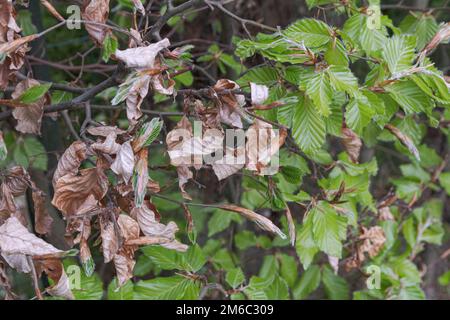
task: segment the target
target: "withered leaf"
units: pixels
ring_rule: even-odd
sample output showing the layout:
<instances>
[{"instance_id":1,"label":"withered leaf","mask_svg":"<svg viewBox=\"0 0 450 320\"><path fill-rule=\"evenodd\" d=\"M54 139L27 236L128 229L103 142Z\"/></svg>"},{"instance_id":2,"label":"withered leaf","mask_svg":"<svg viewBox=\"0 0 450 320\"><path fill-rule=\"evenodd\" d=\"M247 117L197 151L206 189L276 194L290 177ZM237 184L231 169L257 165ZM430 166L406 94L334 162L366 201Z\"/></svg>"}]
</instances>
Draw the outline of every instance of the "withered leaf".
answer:
<instances>
[{"instance_id":1,"label":"withered leaf","mask_svg":"<svg viewBox=\"0 0 450 320\"><path fill-rule=\"evenodd\" d=\"M268 167L273 155L275 155L283 144L287 135L287 131L285 129L273 130L272 125L263 121L256 119L253 125L249 127L246 133L247 140L246 145L246 151L247 159L246 168L253 171L256 171L261 174L265 174L265 168Z\"/></svg>"},{"instance_id":2,"label":"withered leaf","mask_svg":"<svg viewBox=\"0 0 450 320\"><path fill-rule=\"evenodd\" d=\"M36 270L38 274L45 272L48 276L55 284L45 289L50 295L70 300L75 299L70 289L69 280L65 272L62 264L60 260L55 258L51 258L49 259L39 259L34 262Z\"/></svg>"},{"instance_id":3,"label":"withered leaf","mask_svg":"<svg viewBox=\"0 0 450 320\"><path fill-rule=\"evenodd\" d=\"M189 167L185 166L178 166L177 168L177 172L179 180L179 187L182 194L183 198L189 200L193 200L185 190L184 186L189 180L193 178L193 174Z\"/></svg>"},{"instance_id":4,"label":"withered leaf","mask_svg":"<svg viewBox=\"0 0 450 320\"><path fill-rule=\"evenodd\" d=\"M125 183L128 183L133 174L134 164L134 155L133 150L129 141L125 141L121 146L114 161L111 166L111 170L118 175L122 176Z\"/></svg>"},{"instance_id":5,"label":"withered leaf","mask_svg":"<svg viewBox=\"0 0 450 320\"><path fill-rule=\"evenodd\" d=\"M4 224L0 226L0 253L13 268L23 269L21 271L25 271L24 269L30 269L24 266L26 260L26 256L32 256L52 254L60 253L63 252L31 233L20 223L18 219L14 217L10 217Z\"/></svg>"},{"instance_id":6,"label":"withered leaf","mask_svg":"<svg viewBox=\"0 0 450 320\"><path fill-rule=\"evenodd\" d=\"M84 0L84 7L82 13L82 19L98 23L105 24L108 18L109 12L109 0ZM109 28L101 25L86 23L85 27L90 36L96 44L98 46L102 46L105 38L111 31Z\"/></svg>"},{"instance_id":7,"label":"withered leaf","mask_svg":"<svg viewBox=\"0 0 450 320\"><path fill-rule=\"evenodd\" d=\"M348 128L343 128L342 131L342 141L344 145L346 151L349 156L350 160L355 163L358 163L358 161L362 145L362 141L361 140L355 132Z\"/></svg>"},{"instance_id":8,"label":"withered leaf","mask_svg":"<svg viewBox=\"0 0 450 320\"><path fill-rule=\"evenodd\" d=\"M408 149L414 156L419 162L420 160L420 154L414 143L411 138L402 132L397 128L391 124L387 124L386 126L385 124L385 128L398 138L398 139L404 146L408 148Z\"/></svg>"},{"instance_id":9,"label":"withered leaf","mask_svg":"<svg viewBox=\"0 0 450 320\"><path fill-rule=\"evenodd\" d=\"M115 154L119 151L120 147L120 144L116 143L117 134L113 131L107 135L106 139L102 142L98 142L94 143L91 145L92 149L108 154L113 155L111 154Z\"/></svg>"},{"instance_id":10,"label":"withered leaf","mask_svg":"<svg viewBox=\"0 0 450 320\"><path fill-rule=\"evenodd\" d=\"M378 209L379 218L381 221L392 220L392 221L395 220L393 215L392 214L390 208L387 206L385 206Z\"/></svg>"},{"instance_id":11,"label":"withered leaf","mask_svg":"<svg viewBox=\"0 0 450 320\"><path fill-rule=\"evenodd\" d=\"M151 237L166 238L167 242L171 242L175 241L175 234L178 230L178 226L174 222L170 222L166 225L160 223L156 220L155 213L149 208L144 204L141 208L134 208L130 215L136 216L138 222L141 230L146 236ZM184 251L187 250L187 246L183 245L180 251ZM161 244L162 246L166 246L171 244Z\"/></svg>"},{"instance_id":12,"label":"withered leaf","mask_svg":"<svg viewBox=\"0 0 450 320\"><path fill-rule=\"evenodd\" d=\"M251 82L250 84L251 92L251 98L252 104L254 104L258 105L262 104L268 99L269 95L269 90L267 86L263 85L259 85L255 83Z\"/></svg>"},{"instance_id":13,"label":"withered leaf","mask_svg":"<svg viewBox=\"0 0 450 320\"><path fill-rule=\"evenodd\" d=\"M125 133L125 131L115 126L92 126L87 129L87 131L88 133L94 136L99 136L106 137L113 132L117 135L120 135Z\"/></svg>"},{"instance_id":14,"label":"withered leaf","mask_svg":"<svg viewBox=\"0 0 450 320\"><path fill-rule=\"evenodd\" d=\"M40 134L41 124L42 118L44 111L44 106L47 102L48 98L48 95L45 95L35 102L27 105L26 107L22 107L14 108L12 112L13 117L17 120L16 130L17 130L23 133ZM33 79L25 79L18 83L14 91L11 95L13 99L19 98L23 92L32 87L40 84L39 82Z\"/></svg>"},{"instance_id":15,"label":"withered leaf","mask_svg":"<svg viewBox=\"0 0 450 320\"><path fill-rule=\"evenodd\" d=\"M86 155L87 147L85 143L81 141L75 141L66 149L64 153L59 160L58 164L53 177L53 186L55 187L58 180L63 176L67 174L75 175L78 171L78 169L82 161L86 159Z\"/></svg>"},{"instance_id":16,"label":"withered leaf","mask_svg":"<svg viewBox=\"0 0 450 320\"><path fill-rule=\"evenodd\" d=\"M216 100L218 104L220 120L225 123L231 126L239 128L243 128L243 126L241 117L245 115L241 108L245 105L245 96L238 94L229 93L225 94L216 94ZM241 88L235 82L227 79L219 79L213 88L215 92L219 92L226 90L233 90Z\"/></svg>"},{"instance_id":17,"label":"withered leaf","mask_svg":"<svg viewBox=\"0 0 450 320\"><path fill-rule=\"evenodd\" d=\"M80 208L89 196L93 195L97 201L101 200L105 195L108 189L108 179L102 170L94 167L95 168L84 169L80 170L80 175L76 175L72 173L67 174L57 180L55 188L55 193L52 202L52 204L66 215L76 215Z\"/></svg>"},{"instance_id":18,"label":"withered leaf","mask_svg":"<svg viewBox=\"0 0 450 320\"><path fill-rule=\"evenodd\" d=\"M20 34L21 30L15 21L16 13L13 6L12 1L6 0L0 0L0 43L7 45L14 42L16 39L20 39ZM7 86L9 81L15 79L14 72L20 70L24 63L24 58L28 48L26 44L15 48L17 49L5 56L0 66L0 88L4 90Z\"/></svg>"},{"instance_id":19,"label":"withered leaf","mask_svg":"<svg viewBox=\"0 0 450 320\"><path fill-rule=\"evenodd\" d=\"M130 48L125 50L116 50L115 55L118 59L126 63L127 67L141 69L150 69L154 68L155 64L155 59L157 55L161 50L166 48L170 46L170 42L167 38L155 43L151 44L145 47Z\"/></svg>"},{"instance_id":20,"label":"withered leaf","mask_svg":"<svg viewBox=\"0 0 450 320\"><path fill-rule=\"evenodd\" d=\"M45 194L39 189L35 189L32 193L32 197L34 206L35 222L35 231L39 234L45 235L50 232L53 220L50 216L47 209L46 202Z\"/></svg>"},{"instance_id":21,"label":"withered leaf","mask_svg":"<svg viewBox=\"0 0 450 320\"><path fill-rule=\"evenodd\" d=\"M290 208L286 204L286 216L288 224L288 228L289 232L290 242L292 246L295 246L296 238L296 231L295 222L294 222Z\"/></svg>"},{"instance_id":22,"label":"withered leaf","mask_svg":"<svg viewBox=\"0 0 450 320\"><path fill-rule=\"evenodd\" d=\"M123 284L133 276L133 270L135 263L134 257L134 253L137 248L137 246L124 245L123 247L119 249L119 252L114 255L114 262L116 270L118 281L119 286L123 285ZM118 218L117 222L121 233L121 235L125 242L131 240L138 239L140 231L138 223L133 219L127 215L121 214Z\"/></svg>"},{"instance_id":23,"label":"withered leaf","mask_svg":"<svg viewBox=\"0 0 450 320\"><path fill-rule=\"evenodd\" d=\"M102 243L102 249L105 263L111 262L119 248L119 242L114 225L114 222L107 218L101 217L100 220L101 235Z\"/></svg>"},{"instance_id":24,"label":"withered leaf","mask_svg":"<svg viewBox=\"0 0 450 320\"><path fill-rule=\"evenodd\" d=\"M135 195L135 203L136 207L142 206L147 189L147 184L149 180L148 169L148 149L144 148L139 151L136 155L136 163L132 183Z\"/></svg>"},{"instance_id":25,"label":"withered leaf","mask_svg":"<svg viewBox=\"0 0 450 320\"><path fill-rule=\"evenodd\" d=\"M143 114L140 107L145 97L147 96L151 79L150 75L143 75L136 79L133 83L130 88L127 94L126 101L127 108L126 109L127 117L131 125L136 124L138 119L141 118Z\"/></svg>"},{"instance_id":26,"label":"withered leaf","mask_svg":"<svg viewBox=\"0 0 450 320\"><path fill-rule=\"evenodd\" d=\"M267 218L251 210L234 205L224 204L217 206L221 209L238 213L244 217L254 222L262 229L278 235L284 240L287 236L275 225Z\"/></svg>"}]
</instances>

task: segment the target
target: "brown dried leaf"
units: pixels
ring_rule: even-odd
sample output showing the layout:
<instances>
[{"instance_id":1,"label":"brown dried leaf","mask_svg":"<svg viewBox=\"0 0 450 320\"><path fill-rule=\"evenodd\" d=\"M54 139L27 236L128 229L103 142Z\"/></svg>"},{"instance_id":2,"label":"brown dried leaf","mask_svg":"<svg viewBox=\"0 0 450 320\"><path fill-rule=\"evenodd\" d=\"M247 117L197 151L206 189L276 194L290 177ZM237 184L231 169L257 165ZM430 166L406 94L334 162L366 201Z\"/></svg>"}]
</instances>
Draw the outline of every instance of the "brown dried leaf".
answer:
<instances>
[{"instance_id":1,"label":"brown dried leaf","mask_svg":"<svg viewBox=\"0 0 450 320\"><path fill-rule=\"evenodd\" d=\"M161 94L166 95L173 95L175 87L176 82L172 79L169 78L167 81L167 86L164 85L164 80L162 74L155 75L157 76L152 77L151 81L153 90Z\"/></svg>"},{"instance_id":2,"label":"brown dried leaf","mask_svg":"<svg viewBox=\"0 0 450 320\"><path fill-rule=\"evenodd\" d=\"M220 181L232 175L240 170L244 167L245 163L245 159L242 161L238 161L234 156L226 154L221 160L219 160L212 164L212 166L213 170L219 181Z\"/></svg>"},{"instance_id":3,"label":"brown dried leaf","mask_svg":"<svg viewBox=\"0 0 450 320\"><path fill-rule=\"evenodd\" d=\"M189 200L193 200L185 190L184 186L189 180L193 178L193 174L191 170L186 166L178 166L177 168L177 172L179 180L179 187L181 192L184 199Z\"/></svg>"},{"instance_id":4,"label":"brown dried leaf","mask_svg":"<svg viewBox=\"0 0 450 320\"><path fill-rule=\"evenodd\" d=\"M405 134L403 133L397 128L390 124L385 125L385 127L388 131L389 131L395 136L396 136L403 145L408 148L408 149L414 156L419 162L420 160L420 154L411 138Z\"/></svg>"},{"instance_id":5,"label":"brown dried leaf","mask_svg":"<svg viewBox=\"0 0 450 320\"><path fill-rule=\"evenodd\" d=\"M359 237L360 240L364 240L362 244L358 248L358 254L360 261L364 261L364 252L368 253L370 257L375 257L381 250L386 240L384 232L382 228L378 226L375 226L368 229L362 226L362 233Z\"/></svg>"},{"instance_id":6,"label":"brown dried leaf","mask_svg":"<svg viewBox=\"0 0 450 320\"><path fill-rule=\"evenodd\" d=\"M103 142L97 142L92 144L91 146L93 150L99 151L110 155L115 154L119 151L120 147L121 147L120 144L116 143L116 139L117 137L116 133L112 131L106 138Z\"/></svg>"},{"instance_id":7,"label":"brown dried leaf","mask_svg":"<svg viewBox=\"0 0 450 320\"><path fill-rule=\"evenodd\" d=\"M151 238L164 238L168 244L160 244L165 247L170 246L170 242L176 241L175 238L175 233L179 230L177 225L172 221L165 225L160 223L156 220L155 213L149 208L144 204L141 208L134 208L131 213L132 216L136 216L140 228L145 235ZM187 251L187 246L183 245L180 251ZM153 240L156 241L156 239Z\"/></svg>"},{"instance_id":8,"label":"brown dried leaf","mask_svg":"<svg viewBox=\"0 0 450 320\"><path fill-rule=\"evenodd\" d=\"M114 222L109 219L104 218L106 217L101 217L100 220L101 235L102 243L102 247L105 264L109 262L114 258L114 255L118 252L119 248L119 242L114 225Z\"/></svg>"},{"instance_id":9,"label":"brown dried leaf","mask_svg":"<svg viewBox=\"0 0 450 320\"><path fill-rule=\"evenodd\" d=\"M0 0L0 43L8 45L8 44L13 42L17 39L20 39L20 34L21 30L15 21L16 13L11 1L7 0ZM19 47L14 52L10 52L4 59L4 60L0 65L0 89L5 89L9 81L15 78L14 72L20 70L24 63L24 57L29 48L25 45Z\"/></svg>"},{"instance_id":10,"label":"brown dried leaf","mask_svg":"<svg viewBox=\"0 0 450 320\"><path fill-rule=\"evenodd\" d=\"M127 281L133 276L133 270L135 263L134 257L134 253L138 246L130 246L124 245L114 257L114 262L116 270L118 281L119 286L123 285ZM140 231L138 222L133 219L127 215L121 214L117 221L122 237L125 242L132 240L138 239Z\"/></svg>"},{"instance_id":11,"label":"brown dried leaf","mask_svg":"<svg viewBox=\"0 0 450 320\"><path fill-rule=\"evenodd\" d=\"M149 180L148 169L148 149L144 148L139 151L136 155L135 175L132 180L133 187L135 196L135 203L136 207L140 207L143 204L147 189L147 184Z\"/></svg>"},{"instance_id":12,"label":"brown dried leaf","mask_svg":"<svg viewBox=\"0 0 450 320\"><path fill-rule=\"evenodd\" d=\"M32 34L34 35L31 35L15 39L13 41L0 44L0 54L4 54L6 55L16 51L17 50L22 46L33 40L37 38L39 36L36 34Z\"/></svg>"},{"instance_id":13,"label":"brown dried leaf","mask_svg":"<svg viewBox=\"0 0 450 320\"><path fill-rule=\"evenodd\" d=\"M151 69L155 67L155 60L157 56L160 51L170 46L170 42L167 38L155 43L151 44L145 47L130 48L125 50L116 50L115 55L118 59L126 63L127 67L141 69Z\"/></svg>"},{"instance_id":14,"label":"brown dried leaf","mask_svg":"<svg viewBox=\"0 0 450 320\"><path fill-rule=\"evenodd\" d=\"M151 79L150 75L143 75L133 82L133 83L129 90L126 100L127 110L126 108L127 117L131 125L135 125L138 119L142 117L143 114L140 107L145 97L147 96Z\"/></svg>"},{"instance_id":15,"label":"brown dried leaf","mask_svg":"<svg viewBox=\"0 0 450 320\"><path fill-rule=\"evenodd\" d=\"M97 136L106 137L113 132L117 135L120 135L125 133L125 131L115 126L92 126L87 129L87 131L88 133L94 136Z\"/></svg>"},{"instance_id":16,"label":"brown dried leaf","mask_svg":"<svg viewBox=\"0 0 450 320\"><path fill-rule=\"evenodd\" d=\"M90 21L105 24L108 18L109 12L109 0L84 0L84 7L82 13L82 19ZM85 27L90 36L97 46L102 46L105 38L111 31L110 29L104 26L100 25L85 23Z\"/></svg>"},{"instance_id":17,"label":"brown dried leaf","mask_svg":"<svg viewBox=\"0 0 450 320\"><path fill-rule=\"evenodd\" d=\"M226 79L219 79L212 89L216 92L216 97L216 101L218 105L220 118L222 122L237 128L243 128L241 117L243 116L245 117L244 113L241 108L245 105L245 96L237 94L230 93L224 94L217 94L225 90L235 90L241 88L236 83L230 80Z\"/></svg>"},{"instance_id":18,"label":"brown dried leaf","mask_svg":"<svg viewBox=\"0 0 450 320\"><path fill-rule=\"evenodd\" d=\"M23 167L19 166L15 166L9 169L8 169L5 175L3 184L7 185L13 196L18 196L23 195L28 187L31 186L31 181L30 177L27 172Z\"/></svg>"},{"instance_id":19,"label":"brown dried leaf","mask_svg":"<svg viewBox=\"0 0 450 320\"><path fill-rule=\"evenodd\" d=\"M30 269L24 266L26 260L25 255L30 256L53 254L61 253L62 251L57 249L50 244L32 234L20 223L18 219L14 217L10 217L4 224L0 226L0 253L11 266L11 267L21 269Z\"/></svg>"},{"instance_id":20,"label":"brown dried leaf","mask_svg":"<svg viewBox=\"0 0 450 320\"><path fill-rule=\"evenodd\" d=\"M55 188L55 193L52 202L52 204L66 215L72 215L77 214L81 207L89 196L93 195L97 201L100 201L105 195L108 189L108 179L102 170L97 168L86 169L80 170L80 175L69 173L57 180Z\"/></svg>"},{"instance_id":21,"label":"brown dried leaf","mask_svg":"<svg viewBox=\"0 0 450 320\"><path fill-rule=\"evenodd\" d=\"M35 189L32 193L32 197L34 205L35 223L35 229L36 233L44 235L50 232L53 220L49 214L47 208L45 199L45 195L40 189Z\"/></svg>"},{"instance_id":22,"label":"brown dried leaf","mask_svg":"<svg viewBox=\"0 0 450 320\"><path fill-rule=\"evenodd\" d=\"M53 258L48 259L38 260L34 262L37 274L39 275L44 271L50 279L55 283L51 286L45 289L51 295L71 300L75 299L70 289L69 280L65 272L62 264L60 260Z\"/></svg>"},{"instance_id":23,"label":"brown dried leaf","mask_svg":"<svg viewBox=\"0 0 450 320\"><path fill-rule=\"evenodd\" d=\"M43 6L47 8L47 9L56 19L60 21L64 21L65 20L53 6L53 5L46 0L40 0Z\"/></svg>"},{"instance_id":24,"label":"brown dried leaf","mask_svg":"<svg viewBox=\"0 0 450 320\"><path fill-rule=\"evenodd\" d=\"M253 125L246 132L247 141L246 146L246 153L247 159L246 168L253 171L257 171L259 173L264 173L264 169L268 167L272 156L276 154L284 143L287 133L286 129L274 130L271 124L265 122L258 119L256 119Z\"/></svg>"},{"instance_id":25,"label":"brown dried leaf","mask_svg":"<svg viewBox=\"0 0 450 320\"><path fill-rule=\"evenodd\" d=\"M289 232L290 242L292 246L295 246L296 238L296 230L295 223L293 219L292 214L290 210L289 206L286 205L286 216L288 224L288 228Z\"/></svg>"},{"instance_id":26,"label":"brown dried leaf","mask_svg":"<svg viewBox=\"0 0 450 320\"><path fill-rule=\"evenodd\" d=\"M250 84L251 92L251 98L252 104L260 105L262 104L268 99L269 95L269 90L267 86L263 85L259 85L251 82Z\"/></svg>"},{"instance_id":27,"label":"brown dried leaf","mask_svg":"<svg viewBox=\"0 0 450 320\"><path fill-rule=\"evenodd\" d=\"M78 169L82 161L86 159L86 155L87 147L85 143L81 141L75 141L66 149L64 153L59 160L58 164L53 177L53 187L55 188L57 181L63 176L67 174L75 175L78 171Z\"/></svg>"},{"instance_id":28,"label":"brown dried leaf","mask_svg":"<svg viewBox=\"0 0 450 320\"><path fill-rule=\"evenodd\" d=\"M114 161L111 166L111 170L122 177L126 185L132 176L134 165L134 155L133 150L129 141L124 142L120 148Z\"/></svg>"},{"instance_id":29,"label":"brown dried leaf","mask_svg":"<svg viewBox=\"0 0 450 320\"><path fill-rule=\"evenodd\" d=\"M29 104L25 107L14 108L12 112L13 117L17 120L16 130L17 130L23 133L40 134L41 123L44 110L44 106L47 102L49 96L45 95L37 101L33 103ZM30 88L41 84L33 79L26 79L18 83L14 91L11 95L13 99L19 98L23 92Z\"/></svg>"},{"instance_id":30,"label":"brown dried leaf","mask_svg":"<svg viewBox=\"0 0 450 320\"><path fill-rule=\"evenodd\" d=\"M50 295L63 298L70 300L74 300L75 298L70 288L70 283L69 279L63 268L61 275L57 281L56 282L55 280L56 284L52 286L47 288L46 290Z\"/></svg>"},{"instance_id":31,"label":"brown dried leaf","mask_svg":"<svg viewBox=\"0 0 450 320\"><path fill-rule=\"evenodd\" d=\"M427 55L428 54L434 50L440 43L444 42L450 38L450 22L446 22L448 23L443 24L434 36L421 52L421 56Z\"/></svg>"},{"instance_id":32,"label":"brown dried leaf","mask_svg":"<svg viewBox=\"0 0 450 320\"><path fill-rule=\"evenodd\" d=\"M393 221L395 220L394 217L391 212L389 207L387 206L386 206L378 209L379 218L381 221L385 221L389 220Z\"/></svg>"},{"instance_id":33,"label":"brown dried leaf","mask_svg":"<svg viewBox=\"0 0 450 320\"><path fill-rule=\"evenodd\" d=\"M121 251L121 252L114 255L114 263L116 271L118 281L118 285L121 286L127 282L127 281L133 277L133 270L136 263L134 259L134 252L130 256L129 252L123 251Z\"/></svg>"},{"instance_id":34,"label":"brown dried leaf","mask_svg":"<svg viewBox=\"0 0 450 320\"><path fill-rule=\"evenodd\" d=\"M346 150L346 151L349 156L351 161L355 163L358 163L358 161L362 145L362 141L361 140L355 132L348 128L343 128L342 131L342 141Z\"/></svg>"},{"instance_id":35,"label":"brown dried leaf","mask_svg":"<svg viewBox=\"0 0 450 320\"><path fill-rule=\"evenodd\" d=\"M225 210L234 212L238 213L244 217L254 222L262 229L278 235L283 239L286 239L286 235L275 225L267 218L251 210L234 205L225 204L223 205L219 205L218 207Z\"/></svg>"}]
</instances>

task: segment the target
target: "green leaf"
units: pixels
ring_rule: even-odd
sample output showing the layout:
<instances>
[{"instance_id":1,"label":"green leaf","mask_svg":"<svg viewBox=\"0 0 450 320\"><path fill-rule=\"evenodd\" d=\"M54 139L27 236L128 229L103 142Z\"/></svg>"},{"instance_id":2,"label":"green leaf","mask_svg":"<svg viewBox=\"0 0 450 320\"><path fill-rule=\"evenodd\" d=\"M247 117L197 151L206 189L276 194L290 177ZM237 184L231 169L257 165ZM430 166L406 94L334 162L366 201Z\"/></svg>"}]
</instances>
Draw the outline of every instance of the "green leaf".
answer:
<instances>
[{"instance_id":1,"label":"green leaf","mask_svg":"<svg viewBox=\"0 0 450 320\"><path fill-rule=\"evenodd\" d=\"M394 36L386 41L386 44L382 54L385 60L392 75L410 68L412 64L415 54L414 47L415 49L415 38L411 36L406 36Z\"/></svg>"},{"instance_id":2,"label":"green leaf","mask_svg":"<svg viewBox=\"0 0 450 320\"><path fill-rule=\"evenodd\" d=\"M313 233L313 219L309 214L302 226L299 229L297 233L296 250L298 257L299 257L304 269L308 269L313 260L314 256L319 250L318 246L314 240Z\"/></svg>"},{"instance_id":3,"label":"green leaf","mask_svg":"<svg viewBox=\"0 0 450 320\"><path fill-rule=\"evenodd\" d=\"M161 277L148 280L139 281L135 286L134 293L134 299L141 300L192 300L197 299L200 291L199 283L179 275L168 277Z\"/></svg>"},{"instance_id":4,"label":"green leaf","mask_svg":"<svg viewBox=\"0 0 450 320\"><path fill-rule=\"evenodd\" d=\"M299 282L293 291L294 299L304 299L306 298L319 287L321 279L321 270L317 265L313 265L308 268L302 275Z\"/></svg>"},{"instance_id":5,"label":"green leaf","mask_svg":"<svg viewBox=\"0 0 450 320\"><path fill-rule=\"evenodd\" d=\"M413 217L409 217L404 223L402 229L403 235L411 249L415 246L417 238L417 232Z\"/></svg>"},{"instance_id":6,"label":"green leaf","mask_svg":"<svg viewBox=\"0 0 450 320\"><path fill-rule=\"evenodd\" d=\"M233 221L240 222L241 220L239 215L234 213L229 212L225 212L221 210L216 210L209 221L208 222L208 237L210 237L228 228L231 222Z\"/></svg>"},{"instance_id":7,"label":"green leaf","mask_svg":"<svg viewBox=\"0 0 450 320\"><path fill-rule=\"evenodd\" d=\"M46 171L47 169L47 164L48 160L47 153L43 145L34 137L26 137L24 140L24 146L25 154L27 155L29 163L31 167L39 170Z\"/></svg>"},{"instance_id":8,"label":"green leaf","mask_svg":"<svg viewBox=\"0 0 450 320\"><path fill-rule=\"evenodd\" d=\"M324 285L325 291L328 297L333 300L345 300L349 299L349 287L345 279L339 276L334 274L330 267L325 266L322 271L322 281Z\"/></svg>"},{"instance_id":9,"label":"green leaf","mask_svg":"<svg viewBox=\"0 0 450 320\"><path fill-rule=\"evenodd\" d=\"M328 78L326 72L319 72L312 77L307 84L306 89L306 94L310 97L314 104L320 114L326 117L330 115L330 110L329 106L331 102L332 98L332 91L329 79Z\"/></svg>"},{"instance_id":10,"label":"green leaf","mask_svg":"<svg viewBox=\"0 0 450 320\"><path fill-rule=\"evenodd\" d=\"M425 294L422 289L418 286L412 285L414 286L401 286L397 294L393 297L399 300L424 300L425 298Z\"/></svg>"},{"instance_id":11,"label":"green leaf","mask_svg":"<svg viewBox=\"0 0 450 320\"><path fill-rule=\"evenodd\" d=\"M338 41L330 41L327 46L327 49L324 54L325 61L330 65L335 65L348 66L349 60L348 54L345 47L341 41L337 40Z\"/></svg>"},{"instance_id":12,"label":"green leaf","mask_svg":"<svg viewBox=\"0 0 450 320\"><path fill-rule=\"evenodd\" d=\"M450 271L448 271L439 276L438 281L441 286L448 286L450 283Z\"/></svg>"},{"instance_id":13,"label":"green leaf","mask_svg":"<svg viewBox=\"0 0 450 320\"><path fill-rule=\"evenodd\" d=\"M103 296L103 283L98 274L96 273L89 277L84 274L73 258L63 260L65 271L69 279L70 288L76 300L100 300Z\"/></svg>"},{"instance_id":14,"label":"green leaf","mask_svg":"<svg viewBox=\"0 0 450 320\"><path fill-rule=\"evenodd\" d=\"M328 204L326 202L320 201L309 213L313 219L313 238L319 248L329 255L340 258L342 255L342 245L341 241L346 239L347 218L338 215L334 209Z\"/></svg>"},{"instance_id":15,"label":"green leaf","mask_svg":"<svg viewBox=\"0 0 450 320\"><path fill-rule=\"evenodd\" d=\"M52 93L51 98L52 104L57 104L70 101L71 99L72 101L73 94L69 92L60 90L54 90Z\"/></svg>"},{"instance_id":16,"label":"green leaf","mask_svg":"<svg viewBox=\"0 0 450 320\"><path fill-rule=\"evenodd\" d=\"M206 259L201 249L198 245L190 246L187 252L179 252L175 250L165 248L161 246L150 246L142 247L141 249L144 254L152 260L152 262L160 268L166 270L171 270L175 269L180 270L184 270L192 272L196 272L203 267L206 262Z\"/></svg>"},{"instance_id":17,"label":"green leaf","mask_svg":"<svg viewBox=\"0 0 450 320\"><path fill-rule=\"evenodd\" d=\"M285 300L289 299L289 290L288 285L285 280L281 277L277 276L275 276L272 283L265 289L266 294L268 299L271 300Z\"/></svg>"},{"instance_id":18,"label":"green leaf","mask_svg":"<svg viewBox=\"0 0 450 320\"><path fill-rule=\"evenodd\" d=\"M0 130L0 161L4 161L7 157L8 153L7 148L5 142L3 138L3 134Z\"/></svg>"},{"instance_id":19,"label":"green leaf","mask_svg":"<svg viewBox=\"0 0 450 320\"><path fill-rule=\"evenodd\" d=\"M295 41L299 43L303 43L306 47L311 48L317 48L322 46L328 43L331 39L331 30L326 24L321 21L313 19L307 18L309 19L302 19L295 22L283 31L283 35L290 39Z\"/></svg>"},{"instance_id":20,"label":"green leaf","mask_svg":"<svg viewBox=\"0 0 450 320\"><path fill-rule=\"evenodd\" d=\"M425 46L433 37L436 33L438 29L438 25L435 19L432 15L427 14L423 13L425 14L413 15L411 14L405 17L405 19L401 22L400 27L403 32L411 34L417 36L417 50L422 50Z\"/></svg>"},{"instance_id":21,"label":"green leaf","mask_svg":"<svg viewBox=\"0 0 450 320\"><path fill-rule=\"evenodd\" d=\"M228 284L234 289L235 289L239 286L245 281L245 277L241 269L242 268L233 268L227 272L225 279Z\"/></svg>"},{"instance_id":22,"label":"green leaf","mask_svg":"<svg viewBox=\"0 0 450 320\"><path fill-rule=\"evenodd\" d=\"M19 98L18 99L21 103L28 104L35 102L45 95L45 93L49 90L52 85L52 83L43 83L45 84L41 84L33 86L29 88L21 94Z\"/></svg>"},{"instance_id":23,"label":"green leaf","mask_svg":"<svg viewBox=\"0 0 450 320\"><path fill-rule=\"evenodd\" d=\"M294 111L292 122L292 135L299 147L306 153L312 153L321 148L325 141L326 129L324 120L316 111L310 99L305 98L304 100L298 103Z\"/></svg>"},{"instance_id":24,"label":"green leaf","mask_svg":"<svg viewBox=\"0 0 450 320\"><path fill-rule=\"evenodd\" d=\"M348 67L344 66L340 66L332 65L327 70L330 80L330 82L334 89L340 91L344 91L350 94L354 94L358 89L358 81Z\"/></svg>"},{"instance_id":25,"label":"green leaf","mask_svg":"<svg viewBox=\"0 0 450 320\"><path fill-rule=\"evenodd\" d=\"M103 45L102 58L104 62L108 62L109 59L111 55L115 53L115 52L118 48L118 43L117 38L113 35L112 34L108 34L104 40Z\"/></svg>"},{"instance_id":26,"label":"green leaf","mask_svg":"<svg viewBox=\"0 0 450 320\"><path fill-rule=\"evenodd\" d=\"M285 255L287 254L282 254L280 257L280 274L290 287L293 288L297 279L298 275L297 265L296 260L293 256Z\"/></svg>"},{"instance_id":27,"label":"green leaf","mask_svg":"<svg viewBox=\"0 0 450 320\"><path fill-rule=\"evenodd\" d=\"M347 40L354 42L363 50L369 55L371 55L384 47L387 37L387 29L382 25L380 29L372 28L368 28L368 23L367 16L362 14L353 14L345 23L343 29L343 36Z\"/></svg>"},{"instance_id":28,"label":"green leaf","mask_svg":"<svg viewBox=\"0 0 450 320\"><path fill-rule=\"evenodd\" d=\"M297 167L291 166L281 166L280 171L286 181L292 184L300 184L303 173L301 169Z\"/></svg>"},{"instance_id":29,"label":"green leaf","mask_svg":"<svg viewBox=\"0 0 450 320\"><path fill-rule=\"evenodd\" d=\"M26 154L24 149L24 145L21 143L18 144L17 143L13 150L13 158L15 163L27 169L29 165L28 158Z\"/></svg>"},{"instance_id":30,"label":"green leaf","mask_svg":"<svg viewBox=\"0 0 450 320\"><path fill-rule=\"evenodd\" d=\"M402 107L406 114L411 114L415 113L424 112L428 109L433 109L433 103L431 98L424 94L420 88L411 80L406 80L402 81L396 82L386 87L386 89L390 94L393 99Z\"/></svg>"},{"instance_id":31,"label":"green leaf","mask_svg":"<svg viewBox=\"0 0 450 320\"><path fill-rule=\"evenodd\" d=\"M120 287L118 287L118 283L117 278L114 278L111 282L108 287L108 300L133 300L134 292L134 285L132 281L128 281Z\"/></svg>"},{"instance_id":32,"label":"green leaf","mask_svg":"<svg viewBox=\"0 0 450 320\"><path fill-rule=\"evenodd\" d=\"M158 118L154 118L149 122L147 122L142 125L138 132L136 136L136 140L142 140L142 143L139 143L140 148L145 148L149 146L158 136L161 130L163 125L163 121L162 121Z\"/></svg>"},{"instance_id":33,"label":"green leaf","mask_svg":"<svg viewBox=\"0 0 450 320\"><path fill-rule=\"evenodd\" d=\"M17 19L18 24L20 27L23 36L28 36L34 34L36 34L38 31L36 27L32 22L31 15L32 15L30 10L26 9L25 10L21 10L18 12Z\"/></svg>"},{"instance_id":34,"label":"green leaf","mask_svg":"<svg viewBox=\"0 0 450 320\"><path fill-rule=\"evenodd\" d=\"M362 95L357 98L352 98L346 107L346 112L345 116L346 118L346 122L349 128L350 128L359 135L363 135L363 130L367 127L371 120L375 112L373 108L369 104L368 99Z\"/></svg>"},{"instance_id":35,"label":"green leaf","mask_svg":"<svg viewBox=\"0 0 450 320\"><path fill-rule=\"evenodd\" d=\"M262 278L254 276L251 277L248 286L245 288L244 293L248 296L250 300L267 300L268 298L266 291L266 289L270 286L273 281L275 277L275 275L272 276L267 278Z\"/></svg>"},{"instance_id":36,"label":"green leaf","mask_svg":"<svg viewBox=\"0 0 450 320\"><path fill-rule=\"evenodd\" d=\"M441 173L441 174L439 177L439 181L441 185L445 190L448 195L450 195L450 172L443 172L445 173Z\"/></svg>"}]
</instances>

